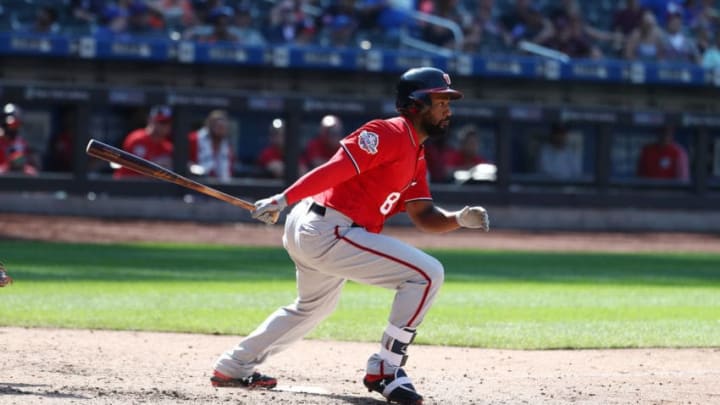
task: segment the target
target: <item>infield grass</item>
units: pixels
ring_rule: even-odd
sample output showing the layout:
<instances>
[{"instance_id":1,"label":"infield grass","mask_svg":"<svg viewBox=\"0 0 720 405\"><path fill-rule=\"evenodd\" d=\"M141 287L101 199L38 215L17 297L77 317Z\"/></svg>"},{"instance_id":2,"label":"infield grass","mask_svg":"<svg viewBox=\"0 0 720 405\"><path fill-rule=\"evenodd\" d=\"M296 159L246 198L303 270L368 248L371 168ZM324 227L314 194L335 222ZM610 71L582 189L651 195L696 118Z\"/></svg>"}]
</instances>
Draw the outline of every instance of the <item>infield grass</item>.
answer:
<instances>
[{"instance_id":1,"label":"infield grass","mask_svg":"<svg viewBox=\"0 0 720 405\"><path fill-rule=\"evenodd\" d=\"M447 280L419 332L417 343L520 349L636 347L720 347L720 254L698 253L653 253L619 254L435 250L430 252L445 264ZM0 240L0 257L16 281L11 287L0 290L0 326L14 326L146 330L245 335L275 309L295 299L294 268L283 249L173 244L66 244ZM337 311L312 332L309 338L363 341L377 341L384 328L394 292L348 282Z\"/></svg>"}]
</instances>

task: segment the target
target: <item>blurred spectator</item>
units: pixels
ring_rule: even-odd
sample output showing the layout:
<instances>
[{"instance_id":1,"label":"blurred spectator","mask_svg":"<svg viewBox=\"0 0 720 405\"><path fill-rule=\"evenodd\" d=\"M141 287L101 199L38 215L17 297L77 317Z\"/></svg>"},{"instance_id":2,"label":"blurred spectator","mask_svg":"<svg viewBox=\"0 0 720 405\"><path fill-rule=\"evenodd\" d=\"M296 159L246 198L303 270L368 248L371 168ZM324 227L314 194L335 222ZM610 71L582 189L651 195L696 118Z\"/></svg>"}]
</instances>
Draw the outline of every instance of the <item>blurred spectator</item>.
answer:
<instances>
[{"instance_id":1,"label":"blurred spectator","mask_svg":"<svg viewBox=\"0 0 720 405\"><path fill-rule=\"evenodd\" d=\"M707 69L720 69L720 30L715 35L712 42L704 52L702 56L702 66Z\"/></svg>"},{"instance_id":2,"label":"blurred spectator","mask_svg":"<svg viewBox=\"0 0 720 405\"><path fill-rule=\"evenodd\" d=\"M479 3L470 21L464 28L464 37L463 51L468 52L482 52L482 49L497 50L502 42L502 32L501 27L497 20L495 0L479 0Z\"/></svg>"},{"instance_id":3,"label":"blurred spectator","mask_svg":"<svg viewBox=\"0 0 720 405\"><path fill-rule=\"evenodd\" d=\"M624 57L629 60L650 61L656 61L661 60L664 56L663 38L664 34L662 30L658 25L654 14L647 10L643 15L641 26L633 31L627 41L624 52Z\"/></svg>"},{"instance_id":4,"label":"blurred spectator","mask_svg":"<svg viewBox=\"0 0 720 405\"><path fill-rule=\"evenodd\" d=\"M76 114L70 109L63 109L60 114L60 129L50 137L49 143L44 161L44 170L58 172L71 172L73 169L73 148L76 129Z\"/></svg>"},{"instance_id":5,"label":"blurred spectator","mask_svg":"<svg viewBox=\"0 0 720 405\"><path fill-rule=\"evenodd\" d=\"M58 24L58 11L54 8L50 6L42 6L37 9L35 19L30 31L34 33L43 34L51 34L60 32L60 27Z\"/></svg>"},{"instance_id":6,"label":"blurred spectator","mask_svg":"<svg viewBox=\"0 0 720 405\"><path fill-rule=\"evenodd\" d=\"M551 128L551 132L548 141L541 145L538 157L537 169L540 174L559 179L571 179L580 177L582 174L582 152L569 142L568 135L568 128L564 125L560 123L554 123Z\"/></svg>"},{"instance_id":7,"label":"blurred spectator","mask_svg":"<svg viewBox=\"0 0 720 405\"><path fill-rule=\"evenodd\" d=\"M268 138L269 144L260 152L257 164L266 176L274 178L283 178L285 172L284 167L285 163L284 158L285 123L281 118L277 118L272 121L269 129Z\"/></svg>"},{"instance_id":8,"label":"blurred spectator","mask_svg":"<svg viewBox=\"0 0 720 405\"><path fill-rule=\"evenodd\" d=\"M617 10L614 14L611 29L626 38L630 36L635 29L639 28L643 20L643 16L647 9L641 5L641 0L627 0L625 3L625 7Z\"/></svg>"},{"instance_id":9,"label":"blurred spectator","mask_svg":"<svg viewBox=\"0 0 720 405\"><path fill-rule=\"evenodd\" d=\"M128 38L128 15L126 10L114 4L108 4L101 12L98 19L99 25L93 30L93 35L96 39L105 40L116 38Z\"/></svg>"},{"instance_id":10,"label":"blurred spectator","mask_svg":"<svg viewBox=\"0 0 720 405\"><path fill-rule=\"evenodd\" d=\"M12 172L28 175L37 175L39 167L36 161L35 154L27 142L20 133L22 125L22 116L20 108L16 104L8 103L3 106L2 117L2 121L0 124L0 174Z\"/></svg>"},{"instance_id":11,"label":"blurred spectator","mask_svg":"<svg viewBox=\"0 0 720 405\"><path fill-rule=\"evenodd\" d=\"M699 4L693 6L688 10L689 16L688 26L693 30L702 29L709 31L712 34L716 33L720 27L720 13L717 8L717 2L714 0L698 0Z\"/></svg>"},{"instance_id":12,"label":"blurred spectator","mask_svg":"<svg viewBox=\"0 0 720 405\"><path fill-rule=\"evenodd\" d=\"M160 13L167 27L170 28L176 29L184 27L192 27L198 23L198 18L193 7L192 0L153 0L147 4L153 9Z\"/></svg>"},{"instance_id":13,"label":"blurred spectator","mask_svg":"<svg viewBox=\"0 0 720 405\"><path fill-rule=\"evenodd\" d=\"M301 158L301 164L310 170L324 163L332 157L337 150L341 138L345 135L343 124L339 117L332 115L326 115L321 120L319 133L314 138L309 141Z\"/></svg>"},{"instance_id":14,"label":"blurred spectator","mask_svg":"<svg viewBox=\"0 0 720 405\"><path fill-rule=\"evenodd\" d=\"M665 58L674 62L686 62L695 63L699 62L700 56L696 45L693 39L685 31L681 15L677 14L673 14L668 17L667 30L664 43L664 52Z\"/></svg>"},{"instance_id":15,"label":"blurred spectator","mask_svg":"<svg viewBox=\"0 0 720 405\"><path fill-rule=\"evenodd\" d=\"M342 0L332 3L324 8L317 24L320 34L321 45L336 47L344 47L354 45L354 39L359 23L355 11L353 0Z\"/></svg>"},{"instance_id":16,"label":"blurred spectator","mask_svg":"<svg viewBox=\"0 0 720 405\"><path fill-rule=\"evenodd\" d=\"M487 161L480 153L480 140L477 128L473 125L467 125L459 130L458 135L458 149L454 153L450 154L449 159L446 164L450 172L457 170L468 170L477 165L483 163L487 163Z\"/></svg>"},{"instance_id":17,"label":"blurred spectator","mask_svg":"<svg viewBox=\"0 0 720 405\"><path fill-rule=\"evenodd\" d=\"M106 0L70 0L69 9L70 7L72 19L78 22L88 24L97 22L106 7Z\"/></svg>"},{"instance_id":18,"label":"blurred spectator","mask_svg":"<svg viewBox=\"0 0 720 405\"><path fill-rule=\"evenodd\" d=\"M270 16L270 24L265 38L270 42L276 44L286 44L305 45L314 42L316 34L316 27L313 19L304 12L303 7L303 1L299 0L283 0L276 5L271 11Z\"/></svg>"},{"instance_id":19,"label":"blurred spectator","mask_svg":"<svg viewBox=\"0 0 720 405\"><path fill-rule=\"evenodd\" d=\"M463 9L457 0L422 0L419 5L419 11L424 13L433 15L450 21L455 23L460 27L464 26L462 15L468 15L468 11ZM457 44L453 32L449 29L441 25L425 22L420 23L421 31L421 39L432 44L450 49L454 49Z\"/></svg>"},{"instance_id":20,"label":"blurred spectator","mask_svg":"<svg viewBox=\"0 0 720 405\"><path fill-rule=\"evenodd\" d=\"M554 29L551 21L547 17L543 16L537 8L533 5L531 0L514 0L514 6L509 12L502 15L500 19L504 40L507 46L515 46L519 41L525 40L536 43L543 43L550 39L554 33Z\"/></svg>"},{"instance_id":21,"label":"blurred spectator","mask_svg":"<svg viewBox=\"0 0 720 405\"><path fill-rule=\"evenodd\" d=\"M128 16L127 25L127 31L130 35L134 36L165 35L165 27L162 15L155 10L151 8L142 0L133 0L128 4L127 11Z\"/></svg>"},{"instance_id":22,"label":"blurred spectator","mask_svg":"<svg viewBox=\"0 0 720 405\"><path fill-rule=\"evenodd\" d=\"M158 105L151 108L146 126L132 131L125 139L122 145L122 149L167 168L171 168L172 164L172 159L173 145L170 138L172 126L172 109L168 106L162 105ZM124 167L120 167L114 171L114 178L119 178L138 177L142 175Z\"/></svg>"},{"instance_id":23,"label":"blurred spectator","mask_svg":"<svg viewBox=\"0 0 720 405\"><path fill-rule=\"evenodd\" d=\"M217 42L234 42L236 43L240 41L240 37L232 25L235 14L232 8L228 6L220 6L211 10L208 16L208 20L212 26L211 32L207 35L202 36L196 39L202 42L214 43Z\"/></svg>"},{"instance_id":24,"label":"blurred spectator","mask_svg":"<svg viewBox=\"0 0 720 405\"><path fill-rule=\"evenodd\" d=\"M430 182L443 183L448 182L452 180L452 169L448 163L457 160L459 152L450 145L447 137L429 138L425 143L425 156L429 178Z\"/></svg>"},{"instance_id":25,"label":"blurred spectator","mask_svg":"<svg viewBox=\"0 0 720 405\"><path fill-rule=\"evenodd\" d=\"M227 112L223 110L213 110L208 114L202 127L196 131L191 132L188 136L189 143L190 171L193 175L214 178L226 183L232 179L234 157L229 137L229 118Z\"/></svg>"},{"instance_id":26,"label":"blurred spectator","mask_svg":"<svg viewBox=\"0 0 720 405\"><path fill-rule=\"evenodd\" d=\"M674 136L675 128L671 125L667 125L660 130L657 141L646 145L642 148L638 162L637 169L637 176L652 179L673 179L685 181L689 180L689 166L687 154L684 147L674 141Z\"/></svg>"},{"instance_id":27,"label":"blurred spectator","mask_svg":"<svg viewBox=\"0 0 720 405\"><path fill-rule=\"evenodd\" d=\"M239 36L239 42L244 45L249 46L261 46L265 45L266 41L261 32L253 26L252 8L248 6L240 6L237 11L235 21L235 28L234 32Z\"/></svg>"},{"instance_id":28,"label":"blurred spectator","mask_svg":"<svg viewBox=\"0 0 720 405\"><path fill-rule=\"evenodd\" d=\"M573 58L592 58L597 59L603 56L600 49L595 45L595 41L587 35L583 20L578 14L568 14L566 17L557 19L553 35L548 40L541 44L564 53Z\"/></svg>"}]
</instances>

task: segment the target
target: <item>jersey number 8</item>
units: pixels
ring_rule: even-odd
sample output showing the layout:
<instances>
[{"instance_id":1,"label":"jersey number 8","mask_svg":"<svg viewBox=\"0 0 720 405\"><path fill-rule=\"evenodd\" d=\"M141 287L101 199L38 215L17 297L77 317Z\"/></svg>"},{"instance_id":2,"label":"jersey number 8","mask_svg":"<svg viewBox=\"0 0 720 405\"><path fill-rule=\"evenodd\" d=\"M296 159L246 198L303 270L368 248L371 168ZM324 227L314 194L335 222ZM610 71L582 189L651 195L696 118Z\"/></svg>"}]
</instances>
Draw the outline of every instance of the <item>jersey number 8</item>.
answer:
<instances>
[{"instance_id":1,"label":"jersey number 8","mask_svg":"<svg viewBox=\"0 0 720 405\"><path fill-rule=\"evenodd\" d=\"M379 210L383 215L387 215L390 213L397 202L400 199L401 193L397 192L391 192L387 197L383 204L381 206Z\"/></svg>"}]
</instances>

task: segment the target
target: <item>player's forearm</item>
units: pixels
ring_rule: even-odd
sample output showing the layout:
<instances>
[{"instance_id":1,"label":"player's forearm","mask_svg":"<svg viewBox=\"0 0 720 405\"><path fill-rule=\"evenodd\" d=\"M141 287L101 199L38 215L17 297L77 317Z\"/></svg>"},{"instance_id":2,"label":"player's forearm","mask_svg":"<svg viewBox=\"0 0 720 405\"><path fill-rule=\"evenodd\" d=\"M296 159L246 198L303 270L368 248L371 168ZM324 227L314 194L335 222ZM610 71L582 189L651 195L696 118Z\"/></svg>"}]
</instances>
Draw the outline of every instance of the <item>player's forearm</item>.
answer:
<instances>
[{"instance_id":1,"label":"player's forearm","mask_svg":"<svg viewBox=\"0 0 720 405\"><path fill-rule=\"evenodd\" d=\"M420 210L412 211L408 211L415 226L423 232L434 233L442 233L452 231L457 229L460 227L456 219L456 214L435 206L429 202Z\"/></svg>"}]
</instances>

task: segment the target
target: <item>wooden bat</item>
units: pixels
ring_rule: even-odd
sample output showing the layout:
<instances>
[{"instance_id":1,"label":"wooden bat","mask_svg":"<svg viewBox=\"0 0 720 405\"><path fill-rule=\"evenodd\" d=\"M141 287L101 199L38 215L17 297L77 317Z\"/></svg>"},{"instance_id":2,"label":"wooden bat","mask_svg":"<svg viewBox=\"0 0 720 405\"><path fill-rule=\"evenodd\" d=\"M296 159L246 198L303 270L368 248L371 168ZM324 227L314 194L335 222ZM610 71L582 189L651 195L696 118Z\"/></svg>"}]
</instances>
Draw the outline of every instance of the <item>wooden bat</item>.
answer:
<instances>
[{"instance_id":1,"label":"wooden bat","mask_svg":"<svg viewBox=\"0 0 720 405\"><path fill-rule=\"evenodd\" d=\"M224 201L252 212L255 208L254 204L192 180L154 163L135 155L109 145L94 139L90 139L86 148L86 152L92 156L110 162L118 164L144 175L173 183Z\"/></svg>"}]
</instances>

